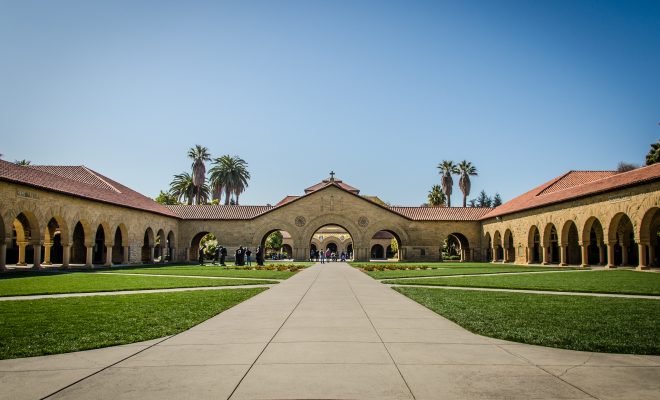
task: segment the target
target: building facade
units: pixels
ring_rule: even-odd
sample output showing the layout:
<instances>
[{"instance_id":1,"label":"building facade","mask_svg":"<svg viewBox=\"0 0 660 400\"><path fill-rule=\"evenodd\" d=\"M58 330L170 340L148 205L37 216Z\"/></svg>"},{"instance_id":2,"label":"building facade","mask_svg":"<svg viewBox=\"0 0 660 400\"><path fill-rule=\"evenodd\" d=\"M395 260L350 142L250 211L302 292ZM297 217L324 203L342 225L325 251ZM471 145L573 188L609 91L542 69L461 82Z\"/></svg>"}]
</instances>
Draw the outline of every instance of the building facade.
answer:
<instances>
[{"instance_id":1,"label":"building facade","mask_svg":"<svg viewBox=\"0 0 660 400\"><path fill-rule=\"evenodd\" d=\"M311 250L331 247L351 253L357 261L395 257L390 247L394 238L398 247L397 259L407 261L439 261L447 238L456 244L462 261L484 261L535 264L634 266L642 268L658 264L660 217L660 164L618 174L610 171L572 171L540 186L496 208L428 207L391 207L372 197L361 196L358 189L332 177L306 189L303 196L288 196L274 206L190 205L164 206L88 168L72 166L20 166L0 160L0 237L0 269L9 265L41 267L51 265L62 267L185 261L196 259L201 237L211 232L231 253L240 246L256 248L274 231L286 232L284 243L295 260L308 260Z\"/></svg>"}]
</instances>

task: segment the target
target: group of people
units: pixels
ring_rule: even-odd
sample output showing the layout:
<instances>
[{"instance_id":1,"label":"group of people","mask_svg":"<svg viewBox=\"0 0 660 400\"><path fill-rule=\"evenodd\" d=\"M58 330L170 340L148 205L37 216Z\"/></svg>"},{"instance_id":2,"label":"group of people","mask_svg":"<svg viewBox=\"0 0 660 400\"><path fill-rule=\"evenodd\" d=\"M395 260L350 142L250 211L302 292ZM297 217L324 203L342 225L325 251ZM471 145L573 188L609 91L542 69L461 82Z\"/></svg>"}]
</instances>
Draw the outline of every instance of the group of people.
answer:
<instances>
[{"instance_id":1,"label":"group of people","mask_svg":"<svg viewBox=\"0 0 660 400\"><path fill-rule=\"evenodd\" d=\"M310 261L323 263L330 262L336 262L339 260L344 263L348 258L350 258L348 254L342 251L339 255L335 252L333 252L328 248L325 252L321 250L310 250Z\"/></svg>"},{"instance_id":2,"label":"group of people","mask_svg":"<svg viewBox=\"0 0 660 400\"><path fill-rule=\"evenodd\" d=\"M252 266L252 251L246 247L240 246L235 252L235 266ZM227 255L227 248L219 245L214 252L212 264L215 265L226 266L225 262ZM256 259L257 265L262 266L264 265L264 251L262 246L258 246L256 252ZM199 264L202 265L204 264L205 247L200 246L199 251Z\"/></svg>"}]
</instances>

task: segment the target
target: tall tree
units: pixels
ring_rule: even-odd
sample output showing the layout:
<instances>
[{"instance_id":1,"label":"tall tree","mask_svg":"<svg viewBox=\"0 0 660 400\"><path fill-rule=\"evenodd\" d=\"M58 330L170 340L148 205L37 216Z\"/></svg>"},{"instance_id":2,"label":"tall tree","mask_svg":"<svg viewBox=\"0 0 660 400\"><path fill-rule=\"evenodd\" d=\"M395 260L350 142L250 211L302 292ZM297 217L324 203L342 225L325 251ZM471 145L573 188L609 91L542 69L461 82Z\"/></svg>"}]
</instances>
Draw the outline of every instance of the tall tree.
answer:
<instances>
[{"instance_id":1,"label":"tall tree","mask_svg":"<svg viewBox=\"0 0 660 400\"><path fill-rule=\"evenodd\" d=\"M448 207L451 207L451 197L453 185L453 181L452 174L457 174L458 170L456 166L453 161L443 160L437 167L442 175L441 180L442 191L444 192L446 199Z\"/></svg>"},{"instance_id":2,"label":"tall tree","mask_svg":"<svg viewBox=\"0 0 660 400\"><path fill-rule=\"evenodd\" d=\"M639 165L622 161L618 163L616 170L619 173L631 171L636 169L640 167Z\"/></svg>"},{"instance_id":3,"label":"tall tree","mask_svg":"<svg viewBox=\"0 0 660 400\"><path fill-rule=\"evenodd\" d=\"M29 160L24 159L22 160L15 160L14 162L16 165L25 166L31 165L31 161Z\"/></svg>"},{"instance_id":4,"label":"tall tree","mask_svg":"<svg viewBox=\"0 0 660 400\"><path fill-rule=\"evenodd\" d=\"M434 207L440 207L445 206L446 200L445 196L440 186L441 185L433 185L431 189L428 194L428 202L429 206Z\"/></svg>"},{"instance_id":5,"label":"tall tree","mask_svg":"<svg viewBox=\"0 0 660 400\"><path fill-rule=\"evenodd\" d=\"M192 165L192 182L196 189L196 197L195 195L196 204L202 204L201 193L203 192L202 187L205 183L206 179L206 169L205 162L210 161L211 157L207 148L200 145L195 145L195 147L188 149L188 157L193 160Z\"/></svg>"},{"instance_id":6,"label":"tall tree","mask_svg":"<svg viewBox=\"0 0 660 400\"><path fill-rule=\"evenodd\" d=\"M192 176L186 172L174 176L173 180L170 184L170 194L176 197L177 201L184 202L189 205L193 204L196 197L199 197L199 201L197 204L205 203L208 199L209 192L208 185L204 184L198 189L193 183Z\"/></svg>"},{"instance_id":7,"label":"tall tree","mask_svg":"<svg viewBox=\"0 0 660 400\"><path fill-rule=\"evenodd\" d=\"M213 166L210 170L210 182L214 197L219 199L223 191L225 196L224 205L230 205L232 193L235 198L236 205L241 194L248 186L248 182L250 175L247 162L241 158L237 156L224 155L224 156L217 158L213 161Z\"/></svg>"},{"instance_id":8,"label":"tall tree","mask_svg":"<svg viewBox=\"0 0 660 400\"><path fill-rule=\"evenodd\" d=\"M167 205L175 205L179 204L177 197L171 193L165 192L161 190L159 194L155 199L156 202L160 204Z\"/></svg>"},{"instance_id":9,"label":"tall tree","mask_svg":"<svg viewBox=\"0 0 660 400\"><path fill-rule=\"evenodd\" d=\"M459 187L463 194L463 207L467 207L467 196L469 196L471 188L471 183L470 176L477 176L477 170L475 166L470 162L464 160L459 163L457 167L459 171L460 175L459 182Z\"/></svg>"},{"instance_id":10,"label":"tall tree","mask_svg":"<svg viewBox=\"0 0 660 400\"><path fill-rule=\"evenodd\" d=\"M479 195L476 199L475 203L476 207L491 207L492 205L492 200L487 194L484 189L479 194Z\"/></svg>"},{"instance_id":11,"label":"tall tree","mask_svg":"<svg viewBox=\"0 0 660 400\"><path fill-rule=\"evenodd\" d=\"M500 194L498 193L496 193L492 200L492 207L497 207L501 205L502 204L502 200Z\"/></svg>"},{"instance_id":12,"label":"tall tree","mask_svg":"<svg viewBox=\"0 0 660 400\"><path fill-rule=\"evenodd\" d=\"M652 144L651 143L651 148L646 156L646 165L651 165L660 162L660 141L657 142Z\"/></svg>"}]
</instances>

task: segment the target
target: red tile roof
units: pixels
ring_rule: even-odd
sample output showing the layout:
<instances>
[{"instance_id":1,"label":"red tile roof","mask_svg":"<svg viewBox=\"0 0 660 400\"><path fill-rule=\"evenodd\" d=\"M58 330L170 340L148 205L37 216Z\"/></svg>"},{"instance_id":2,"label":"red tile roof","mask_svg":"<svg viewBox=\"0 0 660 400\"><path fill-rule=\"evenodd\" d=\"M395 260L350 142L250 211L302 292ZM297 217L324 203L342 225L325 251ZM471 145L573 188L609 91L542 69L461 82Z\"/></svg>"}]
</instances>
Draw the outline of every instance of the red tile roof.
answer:
<instances>
[{"instance_id":1,"label":"red tile roof","mask_svg":"<svg viewBox=\"0 0 660 400\"><path fill-rule=\"evenodd\" d=\"M476 221L492 210L492 208L487 208L469 207L465 208L461 207L387 207L392 211L409 219L419 221Z\"/></svg>"},{"instance_id":2,"label":"red tile roof","mask_svg":"<svg viewBox=\"0 0 660 400\"><path fill-rule=\"evenodd\" d=\"M611 171L570 171L523 194L496 208L491 212L481 218L486 219L553 204L623 188L660 180L660 163L622 173L615 173Z\"/></svg>"},{"instance_id":3,"label":"red tile roof","mask_svg":"<svg viewBox=\"0 0 660 400\"><path fill-rule=\"evenodd\" d=\"M207 220L242 220L251 219L256 217L277 207L274 206L254 206L232 205L170 205L166 207L182 219Z\"/></svg>"},{"instance_id":4,"label":"red tile roof","mask_svg":"<svg viewBox=\"0 0 660 400\"><path fill-rule=\"evenodd\" d=\"M327 186L332 183L336 185L345 190L355 194L359 194L360 190L349 185L338 179L330 180L331 179L326 179L304 190L305 194L308 194L318 190Z\"/></svg>"},{"instance_id":5,"label":"red tile roof","mask_svg":"<svg viewBox=\"0 0 660 400\"><path fill-rule=\"evenodd\" d=\"M125 207L147 211L173 217L176 216L170 210L151 199L124 186L84 166L20 166L10 162L0 160L0 180L17 183L45 190L51 191Z\"/></svg>"},{"instance_id":6,"label":"red tile roof","mask_svg":"<svg viewBox=\"0 0 660 400\"><path fill-rule=\"evenodd\" d=\"M276 204L275 206L278 207L282 205L286 204L302 196L298 196L290 195L288 196L287 196Z\"/></svg>"}]
</instances>

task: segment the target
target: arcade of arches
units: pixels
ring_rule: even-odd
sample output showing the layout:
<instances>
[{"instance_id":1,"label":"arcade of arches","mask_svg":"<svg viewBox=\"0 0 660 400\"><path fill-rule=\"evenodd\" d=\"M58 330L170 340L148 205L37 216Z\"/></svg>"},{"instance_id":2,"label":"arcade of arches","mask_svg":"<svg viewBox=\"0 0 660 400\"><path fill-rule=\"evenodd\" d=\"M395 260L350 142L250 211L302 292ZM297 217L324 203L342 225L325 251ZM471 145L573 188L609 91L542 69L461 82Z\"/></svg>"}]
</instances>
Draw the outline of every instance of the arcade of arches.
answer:
<instances>
[{"instance_id":1,"label":"arcade of arches","mask_svg":"<svg viewBox=\"0 0 660 400\"><path fill-rule=\"evenodd\" d=\"M290 196L275 206L243 206L195 205L161 206L107 178L91 186L88 175L75 182L58 181L57 169L32 171L20 182L20 167L0 162L0 234L4 239L0 244L0 268L7 265L40 267L49 266L102 266L194 260L202 237L211 232L230 254L239 246L255 248L263 244L270 232L283 231L283 251L296 260L308 260L313 250L330 249L357 261L378 260L436 261L446 257L463 261L485 261L522 264L592 265L649 267L659 265L660 248L660 166L652 166L626 173L598 178L599 187L611 181L609 189L561 200L567 191L590 187L590 181L574 187L551 189L562 177L553 180L534 195L537 207L518 206L515 199L496 209L465 208L391 207L359 194L359 190L331 177L308 189L303 196ZM46 174L38 187L33 181L39 173ZM81 174L101 176L86 168Z\"/></svg>"}]
</instances>

